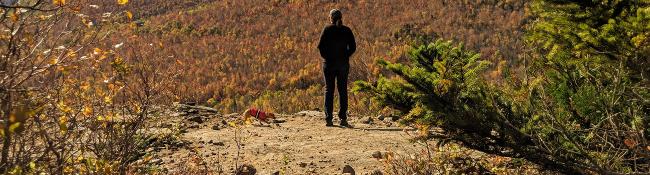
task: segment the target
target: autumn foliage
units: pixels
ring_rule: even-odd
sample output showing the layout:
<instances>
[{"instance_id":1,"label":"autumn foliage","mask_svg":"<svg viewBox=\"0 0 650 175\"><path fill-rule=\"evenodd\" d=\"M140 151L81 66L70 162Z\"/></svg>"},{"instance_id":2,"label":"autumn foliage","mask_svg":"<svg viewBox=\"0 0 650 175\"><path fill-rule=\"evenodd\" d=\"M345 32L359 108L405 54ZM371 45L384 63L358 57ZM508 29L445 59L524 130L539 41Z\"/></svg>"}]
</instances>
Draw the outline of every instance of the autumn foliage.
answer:
<instances>
[{"instance_id":1,"label":"autumn foliage","mask_svg":"<svg viewBox=\"0 0 650 175\"><path fill-rule=\"evenodd\" d=\"M333 8L342 8L344 13L344 23L352 28L357 37L359 49L351 60L351 81L372 79L382 71L373 63L380 58L392 60L400 59L408 44L417 39L428 40L439 37L450 38L467 43L468 47L483 53L485 59L504 60L516 60L523 45L521 40L523 23L525 19L523 2L479 1L357 1L255 1L251 0L237 1L227 0L208 3L184 1L158 1L147 3L134 2L127 7L134 12L134 20L139 24L131 30L121 33L126 37L135 35L151 40L150 44L164 46L158 51L162 57L149 58L161 69L167 71L182 71L177 80L182 83L175 85L173 92L178 95L175 100L184 102L191 101L216 107L227 112L241 112L245 107L254 106L289 113L307 109L322 108L323 85L321 63L316 47L321 30L328 22L327 12ZM350 98L352 113L369 113L368 106L374 106L364 95L357 95Z\"/></svg>"}]
</instances>

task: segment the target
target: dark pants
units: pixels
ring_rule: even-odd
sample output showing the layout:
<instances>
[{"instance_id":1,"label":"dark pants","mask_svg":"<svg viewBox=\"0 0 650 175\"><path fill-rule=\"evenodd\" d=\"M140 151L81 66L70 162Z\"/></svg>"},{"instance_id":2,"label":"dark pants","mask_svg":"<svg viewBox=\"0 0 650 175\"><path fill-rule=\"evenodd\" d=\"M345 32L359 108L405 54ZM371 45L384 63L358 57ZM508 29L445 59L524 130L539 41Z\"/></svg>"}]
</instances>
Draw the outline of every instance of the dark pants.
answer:
<instances>
[{"instance_id":1,"label":"dark pants","mask_svg":"<svg viewBox=\"0 0 650 175\"><path fill-rule=\"evenodd\" d=\"M338 115L342 121L347 120L348 97L347 86L348 77L349 71L349 65L337 66L332 66L324 65L324 73L326 85L325 98L325 113L327 121L332 121L333 117L333 101L334 97L335 85L338 87L340 108Z\"/></svg>"}]
</instances>

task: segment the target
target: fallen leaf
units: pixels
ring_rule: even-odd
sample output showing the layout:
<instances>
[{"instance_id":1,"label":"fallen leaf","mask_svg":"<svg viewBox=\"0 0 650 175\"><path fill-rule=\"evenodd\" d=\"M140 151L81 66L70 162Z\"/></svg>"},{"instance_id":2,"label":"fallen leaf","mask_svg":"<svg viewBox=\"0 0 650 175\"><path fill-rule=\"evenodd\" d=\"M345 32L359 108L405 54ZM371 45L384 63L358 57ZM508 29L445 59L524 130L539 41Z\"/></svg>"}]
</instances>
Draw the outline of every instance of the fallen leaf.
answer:
<instances>
[{"instance_id":1,"label":"fallen leaf","mask_svg":"<svg viewBox=\"0 0 650 175\"><path fill-rule=\"evenodd\" d=\"M125 13L129 20L132 20L133 16L133 14L129 11L125 11Z\"/></svg>"},{"instance_id":2,"label":"fallen leaf","mask_svg":"<svg viewBox=\"0 0 650 175\"><path fill-rule=\"evenodd\" d=\"M117 3L121 5L124 5L128 3L128 0L117 0Z\"/></svg>"},{"instance_id":3,"label":"fallen leaf","mask_svg":"<svg viewBox=\"0 0 650 175\"><path fill-rule=\"evenodd\" d=\"M630 148L632 148L636 146L637 144L638 143L634 140L630 139L625 139L624 142L624 144Z\"/></svg>"}]
</instances>

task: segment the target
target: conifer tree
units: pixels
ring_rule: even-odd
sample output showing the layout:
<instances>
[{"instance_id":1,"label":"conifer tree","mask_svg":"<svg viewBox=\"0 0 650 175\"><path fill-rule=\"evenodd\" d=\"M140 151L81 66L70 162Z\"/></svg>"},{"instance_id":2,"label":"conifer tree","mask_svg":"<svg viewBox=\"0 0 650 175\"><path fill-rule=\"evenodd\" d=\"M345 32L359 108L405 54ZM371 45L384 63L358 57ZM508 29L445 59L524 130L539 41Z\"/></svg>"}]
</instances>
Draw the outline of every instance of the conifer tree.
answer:
<instances>
[{"instance_id":1,"label":"conifer tree","mask_svg":"<svg viewBox=\"0 0 650 175\"><path fill-rule=\"evenodd\" d=\"M525 76L506 76L507 83L499 84L486 81L481 74L489 63L479 60L480 56L459 46L439 40L429 45L415 47L408 53L409 63L391 63L379 60L380 65L398 75L393 78L381 77L376 83L357 82L354 90L372 93L378 102L403 112L405 124L420 126L426 132L428 127L440 127L444 133L428 133L429 138L454 141L470 148L497 155L526 159L547 169L569 174L584 174L641 173L650 171L650 131L648 126L650 110L650 94L647 76L650 71L649 61L650 1L618 0L603 1L577 0L536 0L529 4L535 18L528 30L526 41L533 50L526 54L533 55L533 64Z\"/></svg>"}]
</instances>

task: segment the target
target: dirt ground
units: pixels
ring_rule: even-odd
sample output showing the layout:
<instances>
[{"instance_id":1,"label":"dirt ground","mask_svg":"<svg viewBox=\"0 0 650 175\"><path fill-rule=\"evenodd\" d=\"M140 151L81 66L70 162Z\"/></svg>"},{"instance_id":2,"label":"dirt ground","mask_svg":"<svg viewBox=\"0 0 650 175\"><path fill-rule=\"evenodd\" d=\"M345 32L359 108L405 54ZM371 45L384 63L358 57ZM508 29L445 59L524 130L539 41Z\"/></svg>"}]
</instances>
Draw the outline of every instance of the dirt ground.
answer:
<instances>
[{"instance_id":1,"label":"dirt ground","mask_svg":"<svg viewBox=\"0 0 650 175\"><path fill-rule=\"evenodd\" d=\"M150 151L154 156L154 160L170 174L181 174L200 169L211 174L233 174L236 164L240 165L245 164L252 165L256 170L258 174L271 174L283 172L283 174L341 174L346 165L351 166L357 174L367 174L382 169L382 162L376 158L378 153L385 153L389 151L401 154L417 153L423 149L421 145L409 142L409 134L388 118L381 121L375 118L372 123L368 124L368 118L351 117L350 122L356 128L324 127L324 114L314 111L305 111L296 114L279 116L279 123L261 126L244 126L239 129L228 126L227 122L238 117L237 115L215 116L202 117L198 118L178 117L183 119L172 121L166 121L160 123L180 122L182 126L189 126L181 132L179 139L183 146L169 146L159 147Z\"/></svg>"}]
</instances>

